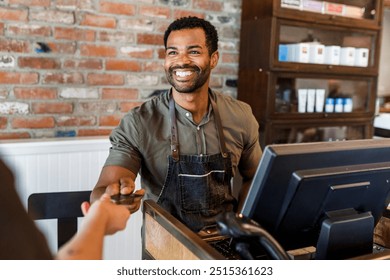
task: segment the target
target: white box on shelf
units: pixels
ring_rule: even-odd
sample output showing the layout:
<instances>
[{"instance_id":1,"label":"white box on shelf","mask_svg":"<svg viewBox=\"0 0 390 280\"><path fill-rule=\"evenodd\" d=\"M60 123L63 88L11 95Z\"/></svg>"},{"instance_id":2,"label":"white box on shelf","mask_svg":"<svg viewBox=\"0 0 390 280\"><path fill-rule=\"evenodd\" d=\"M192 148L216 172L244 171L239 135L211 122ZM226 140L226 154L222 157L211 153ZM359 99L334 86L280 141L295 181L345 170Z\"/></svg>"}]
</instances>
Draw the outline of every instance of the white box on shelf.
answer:
<instances>
[{"instance_id":1,"label":"white box on shelf","mask_svg":"<svg viewBox=\"0 0 390 280\"><path fill-rule=\"evenodd\" d=\"M329 113L333 113L334 111L334 102L335 102L334 98L326 98L325 105L325 112Z\"/></svg>"},{"instance_id":2,"label":"white box on shelf","mask_svg":"<svg viewBox=\"0 0 390 280\"><path fill-rule=\"evenodd\" d=\"M354 66L355 64L355 55L356 49L352 47L341 47L340 56L340 65L350 66Z\"/></svg>"},{"instance_id":3,"label":"white box on shelf","mask_svg":"<svg viewBox=\"0 0 390 280\"><path fill-rule=\"evenodd\" d=\"M338 112L339 113L343 112L344 106L344 98L337 98L335 99L334 112Z\"/></svg>"},{"instance_id":4,"label":"white box on shelf","mask_svg":"<svg viewBox=\"0 0 390 280\"><path fill-rule=\"evenodd\" d=\"M319 13L323 13L324 9L324 3L323 1L307 0L303 0L302 6L302 10L312 12Z\"/></svg>"},{"instance_id":5,"label":"white box on shelf","mask_svg":"<svg viewBox=\"0 0 390 280\"><path fill-rule=\"evenodd\" d=\"M307 105L306 112L311 113L315 112L314 111L315 105L315 94L316 90L314 89L307 89Z\"/></svg>"},{"instance_id":6,"label":"white box on shelf","mask_svg":"<svg viewBox=\"0 0 390 280\"><path fill-rule=\"evenodd\" d=\"M298 89L298 112L300 113L304 113L306 112L307 96L307 89Z\"/></svg>"},{"instance_id":7,"label":"white box on shelf","mask_svg":"<svg viewBox=\"0 0 390 280\"><path fill-rule=\"evenodd\" d=\"M364 14L365 8L348 5L345 5L344 8L344 15L345 17L358 18L364 18Z\"/></svg>"},{"instance_id":8,"label":"white box on shelf","mask_svg":"<svg viewBox=\"0 0 390 280\"><path fill-rule=\"evenodd\" d=\"M343 111L346 112L352 112L353 110L353 99L351 98L344 98L343 107Z\"/></svg>"},{"instance_id":9,"label":"white box on shelf","mask_svg":"<svg viewBox=\"0 0 390 280\"><path fill-rule=\"evenodd\" d=\"M325 96L325 89L316 89L315 106L315 111L318 112L323 112L324 108Z\"/></svg>"},{"instance_id":10,"label":"white box on shelf","mask_svg":"<svg viewBox=\"0 0 390 280\"><path fill-rule=\"evenodd\" d=\"M360 67L366 67L368 66L369 56L369 49L367 48L356 48L355 55L355 64L353 65Z\"/></svg>"},{"instance_id":11,"label":"white box on shelf","mask_svg":"<svg viewBox=\"0 0 390 280\"><path fill-rule=\"evenodd\" d=\"M295 49L294 56L294 60L295 62L304 63L308 63L309 61L309 44L307 43L298 43L294 45L294 51Z\"/></svg>"},{"instance_id":12,"label":"white box on shelf","mask_svg":"<svg viewBox=\"0 0 390 280\"><path fill-rule=\"evenodd\" d=\"M302 5L302 0L281 0L281 7L285 8L296 9L301 9Z\"/></svg>"},{"instance_id":13,"label":"white box on shelf","mask_svg":"<svg viewBox=\"0 0 390 280\"><path fill-rule=\"evenodd\" d=\"M309 63L322 64L324 63L325 57L325 47L323 44L315 43L309 43Z\"/></svg>"},{"instance_id":14,"label":"white box on shelf","mask_svg":"<svg viewBox=\"0 0 390 280\"><path fill-rule=\"evenodd\" d=\"M345 5L343 4L334 3L326 2L325 0L324 5L324 13L327 14L338 15L342 16L344 13Z\"/></svg>"},{"instance_id":15,"label":"white box on shelf","mask_svg":"<svg viewBox=\"0 0 390 280\"><path fill-rule=\"evenodd\" d=\"M291 62L295 62L295 44L287 44L287 61Z\"/></svg>"},{"instance_id":16,"label":"white box on shelf","mask_svg":"<svg viewBox=\"0 0 390 280\"><path fill-rule=\"evenodd\" d=\"M339 46L325 46L325 54L324 63L326 64L335 65L339 65L340 63L340 57L341 47Z\"/></svg>"}]
</instances>

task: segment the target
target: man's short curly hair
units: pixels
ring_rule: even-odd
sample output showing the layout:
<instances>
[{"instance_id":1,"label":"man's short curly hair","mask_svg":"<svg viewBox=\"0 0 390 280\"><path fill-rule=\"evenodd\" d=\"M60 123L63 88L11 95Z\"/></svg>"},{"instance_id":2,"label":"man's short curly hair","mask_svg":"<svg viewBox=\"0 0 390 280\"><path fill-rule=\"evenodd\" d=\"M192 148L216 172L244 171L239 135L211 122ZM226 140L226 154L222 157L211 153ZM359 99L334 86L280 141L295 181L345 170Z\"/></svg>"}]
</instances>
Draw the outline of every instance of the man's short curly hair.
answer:
<instances>
[{"instance_id":1,"label":"man's short curly hair","mask_svg":"<svg viewBox=\"0 0 390 280\"><path fill-rule=\"evenodd\" d=\"M206 38L206 45L208 49L210 55L218 50L218 34L216 29L210 22L200 18L192 16L187 16L189 17L184 17L177 19L170 24L165 32L164 37L164 45L167 49L167 40L171 32L185 29L189 29L200 28L204 30Z\"/></svg>"}]
</instances>

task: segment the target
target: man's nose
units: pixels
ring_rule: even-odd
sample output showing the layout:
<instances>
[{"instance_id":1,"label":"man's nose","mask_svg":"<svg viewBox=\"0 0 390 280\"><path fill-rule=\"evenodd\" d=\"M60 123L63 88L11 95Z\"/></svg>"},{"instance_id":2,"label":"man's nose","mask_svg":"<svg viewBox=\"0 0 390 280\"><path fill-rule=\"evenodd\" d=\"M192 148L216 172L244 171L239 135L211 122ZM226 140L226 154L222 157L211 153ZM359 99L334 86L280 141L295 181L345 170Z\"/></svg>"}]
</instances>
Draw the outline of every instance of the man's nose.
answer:
<instances>
[{"instance_id":1,"label":"man's nose","mask_svg":"<svg viewBox=\"0 0 390 280\"><path fill-rule=\"evenodd\" d=\"M187 55L189 54L184 53L183 54L179 54L179 56L177 58L177 62L183 65L188 64L192 61L191 60L189 56Z\"/></svg>"}]
</instances>

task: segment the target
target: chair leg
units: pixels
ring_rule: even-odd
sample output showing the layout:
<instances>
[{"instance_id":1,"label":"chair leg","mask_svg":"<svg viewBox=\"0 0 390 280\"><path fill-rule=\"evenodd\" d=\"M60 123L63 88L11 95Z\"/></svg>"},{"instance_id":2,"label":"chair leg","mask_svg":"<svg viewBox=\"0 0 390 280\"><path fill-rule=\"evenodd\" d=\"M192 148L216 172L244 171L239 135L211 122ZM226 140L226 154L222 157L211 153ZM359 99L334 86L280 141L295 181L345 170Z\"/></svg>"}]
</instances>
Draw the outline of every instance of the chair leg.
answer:
<instances>
[{"instance_id":1,"label":"chair leg","mask_svg":"<svg viewBox=\"0 0 390 280\"><path fill-rule=\"evenodd\" d=\"M71 239L76 233L77 231L77 218L60 218L62 219L58 219L57 229L58 235L57 233L58 241L58 249Z\"/></svg>"}]
</instances>

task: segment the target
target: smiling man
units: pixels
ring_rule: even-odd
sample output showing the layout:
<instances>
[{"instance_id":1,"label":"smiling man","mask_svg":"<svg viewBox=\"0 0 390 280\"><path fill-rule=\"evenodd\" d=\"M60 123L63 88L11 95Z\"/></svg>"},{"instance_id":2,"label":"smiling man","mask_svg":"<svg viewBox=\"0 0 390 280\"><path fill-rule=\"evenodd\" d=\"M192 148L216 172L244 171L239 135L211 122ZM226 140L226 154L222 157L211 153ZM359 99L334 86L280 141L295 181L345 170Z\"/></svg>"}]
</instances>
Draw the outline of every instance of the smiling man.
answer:
<instances>
[{"instance_id":1,"label":"smiling man","mask_svg":"<svg viewBox=\"0 0 390 280\"><path fill-rule=\"evenodd\" d=\"M245 197L249 185L254 175L261 156L261 151L258 139L258 124L253 116L249 105L210 89L209 85L211 72L217 65L219 57L218 48L218 35L215 27L205 20L195 17L186 17L175 20L167 29L164 36L166 77L172 88L132 110L124 117L118 127L114 129L110 137L112 145L109 156L93 191L91 199L96 200L105 192L111 195L119 193L126 194L134 192L136 174L140 174L143 189L135 192L143 194L146 190L146 197L154 200L194 231L198 231L205 227L215 224L215 218L220 212L237 210ZM232 194L232 176L241 174L243 182L239 197L235 198ZM140 199L136 199L132 209L139 209Z\"/></svg>"}]
</instances>

